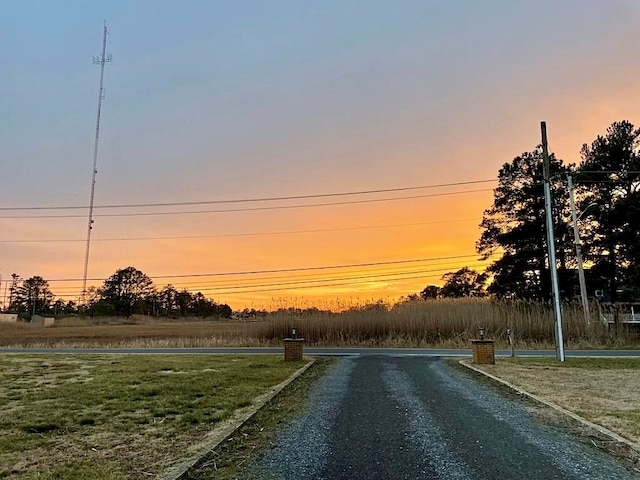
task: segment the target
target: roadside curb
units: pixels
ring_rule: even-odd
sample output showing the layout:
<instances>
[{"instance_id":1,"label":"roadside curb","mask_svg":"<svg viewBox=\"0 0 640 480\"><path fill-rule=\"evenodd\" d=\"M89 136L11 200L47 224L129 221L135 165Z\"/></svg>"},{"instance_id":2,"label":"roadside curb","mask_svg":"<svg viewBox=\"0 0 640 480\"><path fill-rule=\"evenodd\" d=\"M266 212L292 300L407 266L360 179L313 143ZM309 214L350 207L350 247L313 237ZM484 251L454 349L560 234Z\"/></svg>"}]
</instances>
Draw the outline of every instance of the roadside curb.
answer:
<instances>
[{"instance_id":1,"label":"roadside curb","mask_svg":"<svg viewBox=\"0 0 640 480\"><path fill-rule=\"evenodd\" d=\"M203 457L216 447L230 435L239 428L254 415L265 405L279 393L315 363L315 358L308 359L308 363L296 371L290 377L271 389L266 393L256 398L250 406L239 409L228 419L221 423L211 436L203 442L200 451L168 469L165 473L160 474L158 478L162 480L178 480Z\"/></svg>"},{"instance_id":2,"label":"roadside curb","mask_svg":"<svg viewBox=\"0 0 640 480\"><path fill-rule=\"evenodd\" d=\"M589 421L582 417L560 406L543 399L536 395L532 394L513 384L496 376L482 370L470 364L465 360L460 360L459 364L509 388L513 390L520 395L524 396L534 401L549 407L571 418L588 427L593 429L617 442L622 444L629 448L640 457L640 445L632 442L624 438L612 431L602 426Z\"/></svg>"}]
</instances>

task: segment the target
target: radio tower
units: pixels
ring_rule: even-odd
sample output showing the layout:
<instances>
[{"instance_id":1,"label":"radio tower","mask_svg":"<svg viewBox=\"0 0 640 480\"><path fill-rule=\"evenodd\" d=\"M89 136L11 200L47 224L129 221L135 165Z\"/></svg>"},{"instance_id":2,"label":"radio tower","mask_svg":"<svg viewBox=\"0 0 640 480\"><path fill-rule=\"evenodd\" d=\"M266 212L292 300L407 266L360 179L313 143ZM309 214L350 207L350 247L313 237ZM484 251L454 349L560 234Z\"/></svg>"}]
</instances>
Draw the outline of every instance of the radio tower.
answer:
<instances>
[{"instance_id":1,"label":"radio tower","mask_svg":"<svg viewBox=\"0 0 640 480\"><path fill-rule=\"evenodd\" d=\"M105 64L112 60L112 55L106 53L106 44L108 31L105 20L104 26L102 50L101 55L93 57L93 63L100 66L100 81L97 111L93 163L92 178L89 210L84 268L82 293L83 303L86 303L86 287L88 271L90 245L93 220L93 212L97 169L98 149L102 101L104 97L104 91L103 84Z\"/></svg>"}]
</instances>

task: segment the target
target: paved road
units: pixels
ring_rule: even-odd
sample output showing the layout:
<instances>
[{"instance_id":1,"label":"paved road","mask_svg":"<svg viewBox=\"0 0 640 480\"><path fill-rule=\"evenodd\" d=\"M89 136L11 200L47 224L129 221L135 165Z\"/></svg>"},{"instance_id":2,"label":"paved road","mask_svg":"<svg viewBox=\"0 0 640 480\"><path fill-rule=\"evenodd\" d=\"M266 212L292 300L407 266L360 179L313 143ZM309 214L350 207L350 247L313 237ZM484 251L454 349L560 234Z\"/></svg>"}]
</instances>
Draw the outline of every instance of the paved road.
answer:
<instances>
[{"instance_id":1,"label":"paved road","mask_svg":"<svg viewBox=\"0 0 640 480\"><path fill-rule=\"evenodd\" d=\"M283 347L265 348L232 347L216 348L22 348L0 347L0 353L59 354L283 354ZM411 356L460 357L471 356L471 349L443 349L421 348L329 348L305 347L304 354L312 356L361 356L374 355L397 356ZM640 350L565 350L566 357L640 357ZM555 350L517 350L516 355L521 356L555 356ZM496 350L496 356L510 356L510 350Z\"/></svg>"},{"instance_id":2,"label":"paved road","mask_svg":"<svg viewBox=\"0 0 640 480\"><path fill-rule=\"evenodd\" d=\"M377 356L368 355L341 359L333 371L315 385L312 394L312 408L280 431L271 449L260 455L249 466L244 478L259 479L333 480L396 479L457 479L461 480L500 479L606 479L610 480L638 478L638 473L621 465L606 454L577 442L563 431L538 423L524 407L523 402L504 398L488 387L475 381L436 358Z\"/></svg>"}]
</instances>

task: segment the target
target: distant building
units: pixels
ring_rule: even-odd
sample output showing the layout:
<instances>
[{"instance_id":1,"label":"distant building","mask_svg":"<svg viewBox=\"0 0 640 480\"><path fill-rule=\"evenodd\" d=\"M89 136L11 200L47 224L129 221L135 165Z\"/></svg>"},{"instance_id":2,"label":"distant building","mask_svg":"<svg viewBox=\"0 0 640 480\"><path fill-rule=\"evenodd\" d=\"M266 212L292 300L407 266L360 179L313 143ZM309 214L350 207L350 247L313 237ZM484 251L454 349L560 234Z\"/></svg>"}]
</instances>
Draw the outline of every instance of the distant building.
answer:
<instances>
[{"instance_id":1,"label":"distant building","mask_svg":"<svg viewBox=\"0 0 640 480\"><path fill-rule=\"evenodd\" d=\"M32 315L32 317L30 323L34 325L42 326L46 327L54 325L55 319L54 317L45 317L38 315Z\"/></svg>"},{"instance_id":2,"label":"distant building","mask_svg":"<svg viewBox=\"0 0 640 480\"><path fill-rule=\"evenodd\" d=\"M16 323L18 320L18 315L14 314L0 313L0 323Z\"/></svg>"},{"instance_id":3,"label":"distant building","mask_svg":"<svg viewBox=\"0 0 640 480\"><path fill-rule=\"evenodd\" d=\"M600 318L603 324L610 330L613 328L617 331L620 326L624 327L628 331L640 332L640 302L618 302L614 303L606 302L598 302Z\"/></svg>"}]
</instances>

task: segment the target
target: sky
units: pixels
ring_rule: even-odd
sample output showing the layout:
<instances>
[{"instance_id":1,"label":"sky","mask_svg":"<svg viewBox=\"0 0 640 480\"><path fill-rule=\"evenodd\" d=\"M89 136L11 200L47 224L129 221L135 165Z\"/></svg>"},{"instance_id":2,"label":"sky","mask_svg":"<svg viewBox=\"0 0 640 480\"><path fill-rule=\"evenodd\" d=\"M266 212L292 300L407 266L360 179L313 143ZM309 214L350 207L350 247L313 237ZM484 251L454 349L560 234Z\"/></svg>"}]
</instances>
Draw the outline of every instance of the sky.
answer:
<instances>
[{"instance_id":1,"label":"sky","mask_svg":"<svg viewBox=\"0 0 640 480\"><path fill-rule=\"evenodd\" d=\"M442 274L466 266L483 269L475 250L483 210L490 207L499 167L540 144L540 121L547 121L550 150L567 163L580 162L579 148L604 133L613 121L626 120L640 125L640 92L637 32L640 26L640 2L633 0L464 1L460 0L336 1L154 1L114 0L108 2L4 0L0 28L0 246L1 302L10 273L46 278L56 296L78 300L82 287L100 72L91 58L101 52L104 21L108 26L107 51L113 55L105 70L88 285L98 286L118 269L133 265L154 279L157 288L167 284L199 291L236 309L289 306L338 308L380 299L391 302L431 284L442 284ZM102 209L107 205L207 202L307 196L389 189L393 192L281 200ZM17 208L81 206L77 209L21 210Z\"/></svg>"}]
</instances>

